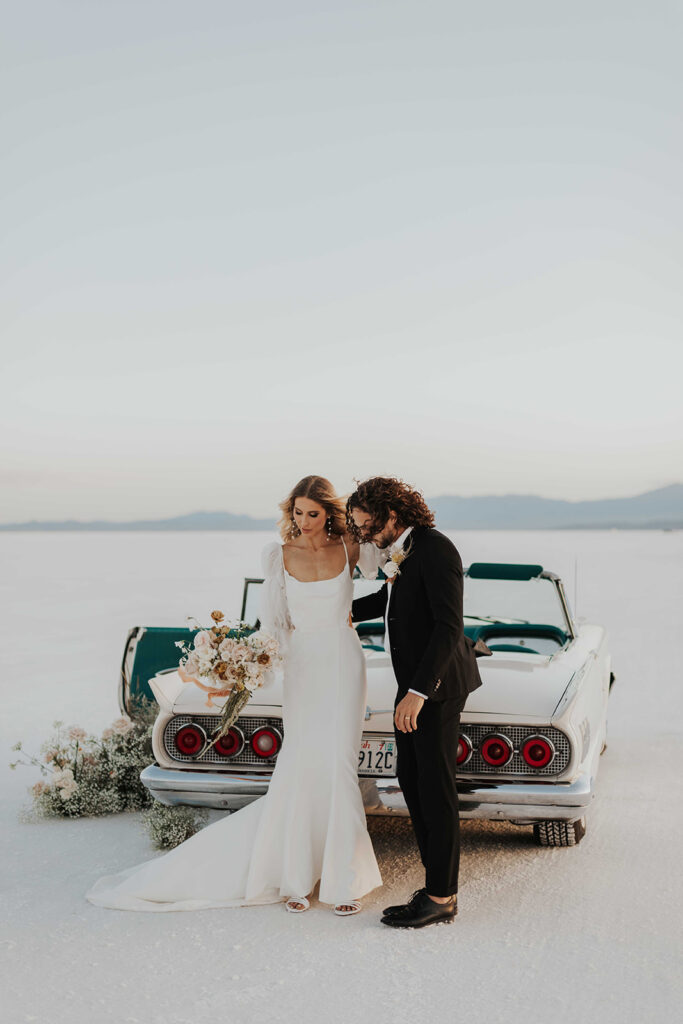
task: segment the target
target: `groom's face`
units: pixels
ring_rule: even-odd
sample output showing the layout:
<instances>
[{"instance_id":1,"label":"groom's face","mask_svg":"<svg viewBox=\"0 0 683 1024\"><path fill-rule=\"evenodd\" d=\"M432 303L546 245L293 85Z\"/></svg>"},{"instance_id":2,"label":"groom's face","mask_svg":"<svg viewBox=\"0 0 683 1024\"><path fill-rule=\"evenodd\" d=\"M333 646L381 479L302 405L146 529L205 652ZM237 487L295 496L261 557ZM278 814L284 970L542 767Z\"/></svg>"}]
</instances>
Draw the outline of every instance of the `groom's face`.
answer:
<instances>
[{"instance_id":1,"label":"groom's face","mask_svg":"<svg viewBox=\"0 0 683 1024\"><path fill-rule=\"evenodd\" d=\"M352 518L362 542L372 542L380 549L386 549L395 541L399 533L395 513L390 511L388 520L382 525L377 524L369 513L355 507L350 510Z\"/></svg>"}]
</instances>

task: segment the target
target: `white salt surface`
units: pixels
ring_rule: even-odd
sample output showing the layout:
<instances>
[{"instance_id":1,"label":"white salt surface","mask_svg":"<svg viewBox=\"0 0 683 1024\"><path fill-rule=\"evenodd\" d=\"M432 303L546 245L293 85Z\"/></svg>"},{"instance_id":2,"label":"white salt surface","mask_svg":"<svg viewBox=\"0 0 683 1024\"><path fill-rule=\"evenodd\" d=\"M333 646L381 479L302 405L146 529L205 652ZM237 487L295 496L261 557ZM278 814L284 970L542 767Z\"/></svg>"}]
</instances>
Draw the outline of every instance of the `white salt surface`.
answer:
<instances>
[{"instance_id":1,"label":"white salt surface","mask_svg":"<svg viewBox=\"0 0 683 1024\"><path fill-rule=\"evenodd\" d=\"M464 821L459 917L454 924L398 933L379 924L379 909L407 895L423 881L411 833L406 821L369 820L386 885L365 900L362 915L340 920L316 901L304 915L287 915L281 906L163 915L134 914L94 908L82 896L96 878L155 856L135 814L100 819L20 823L32 770L3 771L2 828L2 1022L176 1024L221 1020L354 1022L475 1021L498 1024L527 1020L628 1022L680 1020L680 864L682 699L683 532L466 532L452 535L465 560L537 561L564 576L571 599L578 565L578 614L609 627L617 680L610 704L609 737L585 840L575 849L542 850L533 845L529 828ZM180 625L189 612L203 618L216 606L238 615L242 577L259 572L259 552L267 534L0 534L3 673L2 765L13 758L9 747L19 737L36 750L56 718L97 731L117 715L115 677L127 629L132 625Z\"/></svg>"}]
</instances>

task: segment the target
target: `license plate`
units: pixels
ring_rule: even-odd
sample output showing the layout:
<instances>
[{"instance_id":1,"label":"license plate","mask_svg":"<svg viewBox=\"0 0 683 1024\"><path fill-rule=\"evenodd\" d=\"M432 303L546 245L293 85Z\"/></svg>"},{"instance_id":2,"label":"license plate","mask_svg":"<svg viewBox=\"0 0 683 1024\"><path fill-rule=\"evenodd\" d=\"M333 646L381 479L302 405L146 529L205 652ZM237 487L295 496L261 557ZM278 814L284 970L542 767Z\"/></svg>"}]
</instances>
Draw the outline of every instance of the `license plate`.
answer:
<instances>
[{"instance_id":1,"label":"license plate","mask_svg":"<svg viewBox=\"0 0 683 1024\"><path fill-rule=\"evenodd\" d=\"M396 754L396 748L395 739L378 737L372 739L362 738L359 754L358 771L359 776L394 776L396 772L395 764Z\"/></svg>"}]
</instances>

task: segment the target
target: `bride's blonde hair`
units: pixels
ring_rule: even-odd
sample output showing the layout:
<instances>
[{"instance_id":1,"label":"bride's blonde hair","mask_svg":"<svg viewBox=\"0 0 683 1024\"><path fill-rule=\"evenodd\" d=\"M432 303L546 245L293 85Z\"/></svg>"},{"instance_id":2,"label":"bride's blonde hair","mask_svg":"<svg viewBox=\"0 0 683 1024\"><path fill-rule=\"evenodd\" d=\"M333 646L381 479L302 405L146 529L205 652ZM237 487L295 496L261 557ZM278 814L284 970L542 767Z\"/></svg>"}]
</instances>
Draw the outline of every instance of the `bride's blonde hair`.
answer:
<instances>
[{"instance_id":1,"label":"bride's blonde hair","mask_svg":"<svg viewBox=\"0 0 683 1024\"><path fill-rule=\"evenodd\" d=\"M328 479L319 476L311 475L305 477L294 486L287 497L279 505L282 515L278 525L281 537L285 543L298 537L300 532L294 521L293 512L296 499L305 498L315 502L323 507L329 522L328 528L330 533L337 536L342 536L347 532L345 499L338 497L333 486Z\"/></svg>"}]
</instances>

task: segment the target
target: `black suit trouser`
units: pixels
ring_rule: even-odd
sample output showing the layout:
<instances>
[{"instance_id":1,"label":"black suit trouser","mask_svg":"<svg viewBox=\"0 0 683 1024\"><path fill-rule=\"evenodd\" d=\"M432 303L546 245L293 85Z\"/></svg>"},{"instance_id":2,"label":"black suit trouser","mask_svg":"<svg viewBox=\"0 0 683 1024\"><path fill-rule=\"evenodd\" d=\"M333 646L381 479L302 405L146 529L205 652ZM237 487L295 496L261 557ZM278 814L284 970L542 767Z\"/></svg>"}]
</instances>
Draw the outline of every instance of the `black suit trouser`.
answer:
<instances>
[{"instance_id":1,"label":"black suit trouser","mask_svg":"<svg viewBox=\"0 0 683 1024\"><path fill-rule=\"evenodd\" d=\"M456 782L456 764L461 712L465 702L457 700L431 701L427 700L419 714L415 732L405 733L395 730L397 749L397 775L411 818L421 857L426 873L426 888L429 895L446 898L457 892L460 848L459 835L459 812Z\"/></svg>"}]
</instances>

